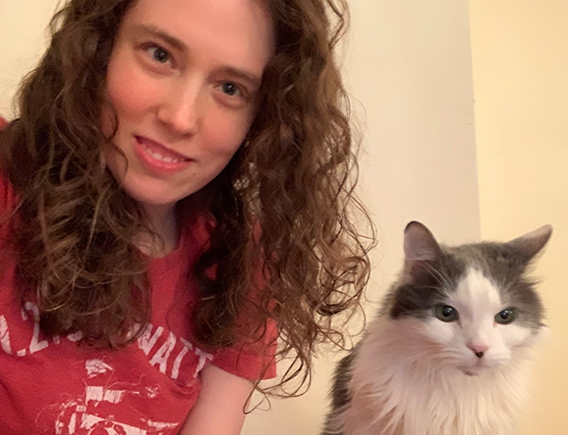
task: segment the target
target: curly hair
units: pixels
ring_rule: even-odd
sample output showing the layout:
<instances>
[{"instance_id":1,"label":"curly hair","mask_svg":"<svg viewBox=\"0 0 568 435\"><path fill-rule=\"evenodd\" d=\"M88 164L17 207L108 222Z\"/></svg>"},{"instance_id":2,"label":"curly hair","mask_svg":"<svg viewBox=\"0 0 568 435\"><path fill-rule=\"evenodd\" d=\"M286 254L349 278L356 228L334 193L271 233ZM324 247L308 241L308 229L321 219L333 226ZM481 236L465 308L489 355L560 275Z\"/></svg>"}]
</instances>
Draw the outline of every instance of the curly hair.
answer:
<instances>
[{"instance_id":1,"label":"curly hair","mask_svg":"<svg viewBox=\"0 0 568 435\"><path fill-rule=\"evenodd\" d=\"M302 384L310 380L312 356L320 343L329 340L341 344L344 334L336 319L344 321L356 307L369 275L368 251L374 244L374 230L368 215L354 193L357 176L356 150L350 126L348 100L333 51L347 24L346 0L266 0L276 29L276 51L264 73L259 109L246 140L226 167L206 188L180 202L199 201L213 218L209 248L201 255L193 271L199 282L199 297L192 315L194 339L202 346L214 348L234 345L244 337L262 337L268 318L277 322L279 334L278 357L292 354L294 359L281 384L299 376ZM135 201L125 194L103 163L101 148L113 139L105 136L100 124L108 62L122 17L136 0L70 0L51 22L51 44L37 68L23 81L19 96L19 115L0 136L0 164L19 194L18 223L13 233L20 252L19 274L37 292L42 332L52 336L80 331L91 345L119 348L132 341L132 327L142 329L149 319L150 305L145 260L137 253L132 240L143 231L150 231ZM246 331L239 329L244 311L248 316ZM215 277L208 273L215 266Z\"/></svg>"}]
</instances>

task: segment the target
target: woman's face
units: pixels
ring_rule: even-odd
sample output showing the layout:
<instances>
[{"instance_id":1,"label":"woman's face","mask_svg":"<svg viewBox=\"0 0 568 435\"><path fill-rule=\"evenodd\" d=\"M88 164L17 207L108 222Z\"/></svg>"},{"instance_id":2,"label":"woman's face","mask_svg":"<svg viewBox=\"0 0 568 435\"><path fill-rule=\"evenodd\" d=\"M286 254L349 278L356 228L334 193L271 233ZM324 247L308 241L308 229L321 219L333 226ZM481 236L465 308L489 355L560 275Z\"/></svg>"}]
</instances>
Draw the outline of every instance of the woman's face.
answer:
<instances>
[{"instance_id":1,"label":"woman's face","mask_svg":"<svg viewBox=\"0 0 568 435\"><path fill-rule=\"evenodd\" d=\"M145 207L172 207L179 200L198 191L222 171L244 140L256 113L259 88L264 70L274 51L273 25L264 1L256 0L138 0L124 16L109 62L106 83L107 96L118 117L118 131L112 142L126 155L128 166L126 170L123 158L109 146L105 151L108 167L127 193ZM108 107L103 110L103 129L111 133L111 111Z\"/></svg>"}]
</instances>

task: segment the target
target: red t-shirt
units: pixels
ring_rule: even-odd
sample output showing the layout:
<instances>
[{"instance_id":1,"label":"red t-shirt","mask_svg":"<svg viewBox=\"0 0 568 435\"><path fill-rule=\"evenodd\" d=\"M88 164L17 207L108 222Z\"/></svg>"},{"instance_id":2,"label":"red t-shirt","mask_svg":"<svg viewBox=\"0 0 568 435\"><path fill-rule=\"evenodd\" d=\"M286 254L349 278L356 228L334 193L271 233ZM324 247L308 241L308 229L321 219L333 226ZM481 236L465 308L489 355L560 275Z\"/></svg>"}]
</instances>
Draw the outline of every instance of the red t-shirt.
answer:
<instances>
[{"instance_id":1,"label":"red t-shirt","mask_svg":"<svg viewBox=\"0 0 568 435\"><path fill-rule=\"evenodd\" d=\"M34 319L38 318L38 307L30 301L23 305L16 295L23 284L16 273L18 255L6 241L9 231L9 224L0 224L0 434L93 434L97 433L136 434L176 434L197 399L201 386L199 374L204 365L213 364L228 372L250 379L258 379L267 364L269 369L262 376L266 378L275 376L275 368L271 355L275 354L272 345L259 354L257 346L241 346L213 352L204 351L191 343L190 307L196 288L188 272L206 240L205 220L198 218L183 234L178 248L166 257L150 261L149 277L152 291L152 317L143 334L135 343L119 351L95 349L79 343L79 335L47 338L43 335ZM13 209L17 200L9 183L0 175L0 215ZM271 328L270 337L274 337L275 329Z\"/></svg>"}]
</instances>

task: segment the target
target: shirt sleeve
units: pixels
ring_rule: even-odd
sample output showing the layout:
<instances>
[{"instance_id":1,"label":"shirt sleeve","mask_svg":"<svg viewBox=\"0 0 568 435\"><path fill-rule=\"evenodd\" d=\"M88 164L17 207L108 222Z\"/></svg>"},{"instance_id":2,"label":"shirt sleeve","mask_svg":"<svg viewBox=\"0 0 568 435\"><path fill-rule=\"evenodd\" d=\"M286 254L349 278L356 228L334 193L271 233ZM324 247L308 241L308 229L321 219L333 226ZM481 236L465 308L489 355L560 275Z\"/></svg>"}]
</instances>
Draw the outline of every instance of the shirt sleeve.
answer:
<instances>
[{"instance_id":1,"label":"shirt sleeve","mask_svg":"<svg viewBox=\"0 0 568 435\"><path fill-rule=\"evenodd\" d=\"M277 341L278 335L276 323L273 319L268 319L266 330L262 337L258 339L249 339L239 343L232 347L218 350L213 356L212 363L222 369L237 376L245 378L253 381L265 379L270 379L276 377L276 364L275 360L277 347Z\"/></svg>"}]
</instances>

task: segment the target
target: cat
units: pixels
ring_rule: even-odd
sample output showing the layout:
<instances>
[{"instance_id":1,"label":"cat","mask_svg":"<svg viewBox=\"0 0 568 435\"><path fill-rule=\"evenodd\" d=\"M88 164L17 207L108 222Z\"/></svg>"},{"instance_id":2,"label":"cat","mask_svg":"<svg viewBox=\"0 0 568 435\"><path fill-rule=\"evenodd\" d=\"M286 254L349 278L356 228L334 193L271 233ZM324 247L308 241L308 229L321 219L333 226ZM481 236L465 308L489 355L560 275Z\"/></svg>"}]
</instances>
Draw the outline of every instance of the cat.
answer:
<instances>
[{"instance_id":1,"label":"cat","mask_svg":"<svg viewBox=\"0 0 568 435\"><path fill-rule=\"evenodd\" d=\"M331 406L322 435L511 435L517 432L516 423L526 391L525 363L533 346L544 329L544 308L531 280L526 275L531 262L547 243L552 233L551 226L545 226L507 243L486 242L450 247L439 244L429 230L419 222L412 222L406 227L404 239L405 264L403 272L387 294L377 317L367 327L362 339L337 365L331 395Z\"/></svg>"}]
</instances>

